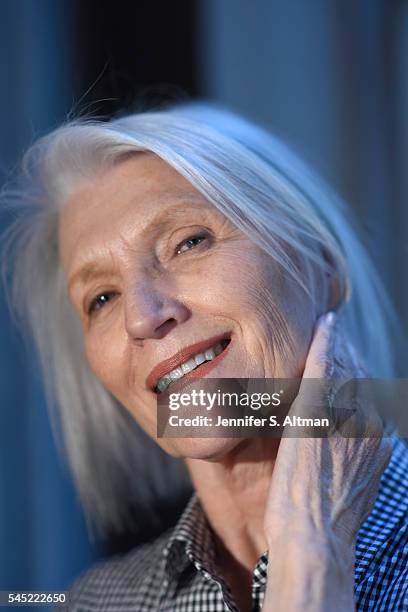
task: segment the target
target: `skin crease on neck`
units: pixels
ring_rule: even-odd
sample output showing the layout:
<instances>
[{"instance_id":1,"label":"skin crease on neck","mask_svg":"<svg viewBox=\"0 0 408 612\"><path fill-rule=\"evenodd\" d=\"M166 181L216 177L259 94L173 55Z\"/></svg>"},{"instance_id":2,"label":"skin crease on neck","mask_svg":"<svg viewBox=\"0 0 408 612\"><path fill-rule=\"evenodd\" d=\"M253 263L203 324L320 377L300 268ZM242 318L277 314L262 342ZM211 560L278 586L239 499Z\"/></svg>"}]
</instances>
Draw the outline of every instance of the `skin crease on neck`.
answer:
<instances>
[{"instance_id":1,"label":"skin crease on neck","mask_svg":"<svg viewBox=\"0 0 408 612\"><path fill-rule=\"evenodd\" d=\"M109 391L126 407L141 426L156 439L156 396L146 385L146 379L152 368L185 347L224 332L231 332L231 343L227 355L211 372L211 377L290 377L302 374L316 313L304 301L295 299L271 258L253 243L213 206L184 178L158 157L149 153L137 153L111 167L100 176L87 178L73 191L61 209L59 228L60 257L68 283L70 299L82 323L86 356L91 369ZM263 529L263 513L279 441L273 439L183 438L162 438L156 440L169 454L184 459L214 534L218 561L243 609L249 607L251 575L257 559L267 549ZM264 318L265 287L270 287L271 300L289 323L289 332L297 353L290 359L282 359L274 349L274 331Z\"/></svg>"}]
</instances>

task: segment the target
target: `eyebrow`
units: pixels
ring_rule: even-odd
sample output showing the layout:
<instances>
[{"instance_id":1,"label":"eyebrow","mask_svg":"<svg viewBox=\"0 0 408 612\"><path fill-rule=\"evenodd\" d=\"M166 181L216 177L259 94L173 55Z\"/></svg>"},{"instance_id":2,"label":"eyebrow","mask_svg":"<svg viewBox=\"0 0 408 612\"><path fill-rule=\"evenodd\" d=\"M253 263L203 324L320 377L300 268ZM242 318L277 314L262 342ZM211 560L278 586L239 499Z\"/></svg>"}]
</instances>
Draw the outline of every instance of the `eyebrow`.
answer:
<instances>
[{"instance_id":1,"label":"eyebrow","mask_svg":"<svg viewBox=\"0 0 408 612\"><path fill-rule=\"evenodd\" d=\"M195 210L205 216L210 212L210 205L203 197L196 194L184 194L178 198L179 203L168 207L164 212L160 212L140 231L140 236L144 238L149 237L154 237L167 229L173 222L179 218L183 219L188 211ZM72 290L73 286L78 284L84 285L91 275L94 278L99 278L106 277L107 273L106 269L99 267L95 261L88 261L73 273L68 283L68 289ZM162 196L159 200L168 200L175 201L174 193L171 197L166 195ZM204 206L199 208L195 205L191 205L193 201ZM185 206L182 205L184 201Z\"/></svg>"},{"instance_id":2,"label":"eyebrow","mask_svg":"<svg viewBox=\"0 0 408 612\"><path fill-rule=\"evenodd\" d=\"M78 271L74 273L68 283L68 289L71 290L76 285L85 285L90 276L91 276L95 279L106 277L107 273L106 269L98 269L94 262L88 262L81 267Z\"/></svg>"},{"instance_id":3,"label":"eyebrow","mask_svg":"<svg viewBox=\"0 0 408 612\"><path fill-rule=\"evenodd\" d=\"M154 236L168 228L175 220L184 218L187 212L193 211L200 213L202 217L206 216L209 212L209 207L206 202L196 197L195 199L198 204L204 204L203 208L199 208L195 205L191 205L191 199L190 197L183 207L181 202L175 206L170 206L163 212L158 213L142 230L139 234L144 238Z\"/></svg>"}]
</instances>

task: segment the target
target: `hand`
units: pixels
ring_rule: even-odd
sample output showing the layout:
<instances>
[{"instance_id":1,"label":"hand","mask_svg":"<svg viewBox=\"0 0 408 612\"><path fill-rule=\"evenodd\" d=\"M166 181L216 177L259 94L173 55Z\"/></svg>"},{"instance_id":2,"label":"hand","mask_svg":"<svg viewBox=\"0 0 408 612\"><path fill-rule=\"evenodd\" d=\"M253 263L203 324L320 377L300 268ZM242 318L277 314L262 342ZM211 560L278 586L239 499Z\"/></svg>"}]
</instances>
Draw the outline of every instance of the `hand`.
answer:
<instances>
[{"instance_id":1,"label":"hand","mask_svg":"<svg viewBox=\"0 0 408 612\"><path fill-rule=\"evenodd\" d=\"M264 602L274 610L353 610L354 552L356 535L362 523L370 511L376 497L381 475L389 461L391 450L391 441L383 436L381 420L365 406L358 406L351 418L367 434L362 437L344 437L338 430L328 437L318 438L307 437L297 438L283 436L280 443L265 510L264 529L269 548L267 595ZM335 334L334 315L320 319L310 347L298 395L289 412L300 416L310 405L310 378L316 378L361 376L361 370L345 342ZM320 396L318 403L319 416L333 417L331 409Z\"/></svg>"}]
</instances>

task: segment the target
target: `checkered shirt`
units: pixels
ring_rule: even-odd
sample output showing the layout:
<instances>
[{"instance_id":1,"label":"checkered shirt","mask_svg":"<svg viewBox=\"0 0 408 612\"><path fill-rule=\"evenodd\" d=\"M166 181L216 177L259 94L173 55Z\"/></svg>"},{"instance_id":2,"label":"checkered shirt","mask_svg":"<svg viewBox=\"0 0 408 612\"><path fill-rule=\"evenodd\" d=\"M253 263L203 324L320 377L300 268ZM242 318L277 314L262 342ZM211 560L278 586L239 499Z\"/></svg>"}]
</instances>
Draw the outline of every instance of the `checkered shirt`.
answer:
<instances>
[{"instance_id":1,"label":"checkered shirt","mask_svg":"<svg viewBox=\"0 0 408 612\"><path fill-rule=\"evenodd\" d=\"M239 611L229 587L217 568L212 533L197 495L194 493L175 527L168 530L152 543L141 545L129 553L100 562L76 581L71 590L70 605L64 609L74 612L210 612ZM379 492L372 511L360 529L356 544L355 583L356 611L408 611L408 447L405 441L395 436L392 456L389 464L382 476ZM268 557L267 551L256 562L252 579L252 611L261 610L265 591Z\"/></svg>"}]
</instances>

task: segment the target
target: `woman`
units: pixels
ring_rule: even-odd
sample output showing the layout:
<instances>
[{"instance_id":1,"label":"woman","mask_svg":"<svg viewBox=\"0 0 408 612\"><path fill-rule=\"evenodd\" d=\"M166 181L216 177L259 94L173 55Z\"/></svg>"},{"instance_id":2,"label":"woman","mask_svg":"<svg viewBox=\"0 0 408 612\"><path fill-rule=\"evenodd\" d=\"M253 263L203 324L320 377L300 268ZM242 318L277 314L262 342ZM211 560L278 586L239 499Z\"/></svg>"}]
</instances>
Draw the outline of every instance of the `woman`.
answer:
<instances>
[{"instance_id":1,"label":"woman","mask_svg":"<svg viewBox=\"0 0 408 612\"><path fill-rule=\"evenodd\" d=\"M308 438L157 437L156 399L192 369L196 377L239 378L322 378L335 375L360 376L363 368L372 375L392 375L391 335L384 325L391 311L369 262L346 220L345 211L333 193L275 138L233 114L204 105L189 105L152 113L134 114L108 122L80 121L63 126L34 146L26 158L24 196L30 205L8 238L15 248L14 299L19 314L29 321L40 353L49 394L59 407L66 446L81 497L99 525L123 523L131 496L140 497L139 481L149 473L150 461L141 459L134 421L170 456L183 460L195 491L175 528L124 556L100 564L80 578L72 588L69 609L76 610L282 610L399 610L408 604L406 516L408 449L396 435L385 436L379 419L375 420L376 436Z\"/></svg>"}]
</instances>

